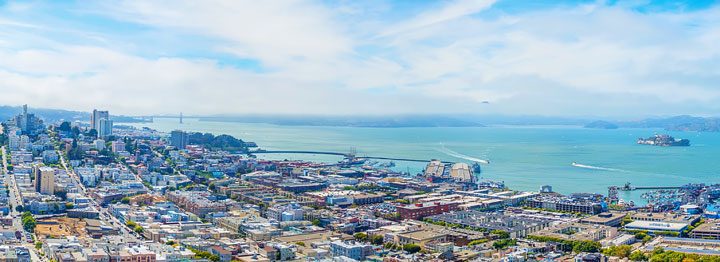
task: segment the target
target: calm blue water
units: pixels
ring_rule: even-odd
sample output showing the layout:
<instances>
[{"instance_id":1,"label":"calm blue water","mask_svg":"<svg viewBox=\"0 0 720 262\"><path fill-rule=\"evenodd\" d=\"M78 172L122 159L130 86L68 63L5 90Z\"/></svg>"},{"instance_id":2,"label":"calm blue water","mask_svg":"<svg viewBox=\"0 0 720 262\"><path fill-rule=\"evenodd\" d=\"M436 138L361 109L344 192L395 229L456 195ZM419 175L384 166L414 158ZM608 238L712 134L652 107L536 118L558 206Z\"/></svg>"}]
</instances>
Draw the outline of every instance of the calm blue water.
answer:
<instances>
[{"instance_id":1,"label":"calm blue water","mask_svg":"<svg viewBox=\"0 0 720 262\"><path fill-rule=\"evenodd\" d=\"M538 191L541 185L552 185L555 191L563 193L586 192L606 193L609 185L622 185L627 182L637 186L664 185L680 185L688 183L719 183L720 163L720 133L668 132L674 137L691 139L692 147L662 147L635 145L636 138L650 136L656 133L669 133L659 129L627 129L605 130L563 126L520 127L514 126L456 128L379 128L281 126L265 124L202 122L192 119L185 119L185 124L179 124L177 119L156 118L154 123L136 124L167 132L176 129L191 131L229 134L247 141L254 141L263 149L332 151L349 152L354 148L359 155L445 160L472 163L469 159L488 159L492 163L483 166L482 177L503 182L512 189ZM268 159L296 159L331 162L339 161L339 157L316 155L260 155ZM418 172L424 167L423 163L396 162L398 170ZM621 192L623 199L639 201L639 192ZM572 161L589 167L584 168L572 166Z\"/></svg>"}]
</instances>

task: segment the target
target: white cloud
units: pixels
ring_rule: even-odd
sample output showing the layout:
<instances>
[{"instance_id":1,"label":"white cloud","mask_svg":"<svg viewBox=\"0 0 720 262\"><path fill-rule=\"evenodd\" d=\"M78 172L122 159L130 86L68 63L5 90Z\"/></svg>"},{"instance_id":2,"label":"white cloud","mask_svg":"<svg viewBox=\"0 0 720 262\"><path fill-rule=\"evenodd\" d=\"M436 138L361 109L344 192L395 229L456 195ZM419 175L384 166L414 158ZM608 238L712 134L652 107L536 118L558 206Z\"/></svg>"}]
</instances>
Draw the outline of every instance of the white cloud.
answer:
<instances>
[{"instance_id":1,"label":"white cloud","mask_svg":"<svg viewBox=\"0 0 720 262\"><path fill-rule=\"evenodd\" d=\"M0 16L0 36L19 36L0 41L0 103L69 108L80 110L106 105L115 112L128 114L185 112L189 114L246 113L366 114L399 113L500 113L570 115L681 114L716 114L720 108L720 89L716 85L720 80L720 8L687 13L637 13L627 8L597 4L569 7L561 7L486 17L480 13L492 7L493 1L458 1L390 20L380 14L392 15L393 9L386 7L338 6L330 7L311 1L126 1L118 5L86 7L83 11L145 26L142 38L134 41L116 37L112 27L97 33L62 27L53 30L96 37L103 40L86 44L57 38L43 21L34 21ZM228 66L212 57L172 55L141 56L118 46L129 46L154 50L191 48L224 53L230 60L240 58L258 60L263 68L258 71ZM167 41L153 41L153 31L187 40L166 46ZM22 30L27 24L43 28ZM200 42L190 41L197 37L210 38Z\"/></svg>"}]
</instances>

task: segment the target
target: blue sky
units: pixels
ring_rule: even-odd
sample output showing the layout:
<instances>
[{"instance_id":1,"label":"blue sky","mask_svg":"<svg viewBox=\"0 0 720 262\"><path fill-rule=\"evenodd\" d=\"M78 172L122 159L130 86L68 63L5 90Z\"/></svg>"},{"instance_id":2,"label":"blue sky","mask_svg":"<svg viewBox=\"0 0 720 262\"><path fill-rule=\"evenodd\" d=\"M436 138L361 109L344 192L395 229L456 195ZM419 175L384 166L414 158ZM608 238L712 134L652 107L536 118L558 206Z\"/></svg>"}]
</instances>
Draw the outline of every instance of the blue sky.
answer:
<instances>
[{"instance_id":1,"label":"blue sky","mask_svg":"<svg viewBox=\"0 0 720 262\"><path fill-rule=\"evenodd\" d=\"M379 0L357 1L235 1L210 0L206 1L80 1L0 1L0 104L88 110L99 106L121 114L172 113L201 114L307 114L350 115L451 113L474 114L507 114L628 118L676 114L720 115L720 8L717 1L529 1L514 0L440 1L401 1Z\"/></svg>"}]
</instances>

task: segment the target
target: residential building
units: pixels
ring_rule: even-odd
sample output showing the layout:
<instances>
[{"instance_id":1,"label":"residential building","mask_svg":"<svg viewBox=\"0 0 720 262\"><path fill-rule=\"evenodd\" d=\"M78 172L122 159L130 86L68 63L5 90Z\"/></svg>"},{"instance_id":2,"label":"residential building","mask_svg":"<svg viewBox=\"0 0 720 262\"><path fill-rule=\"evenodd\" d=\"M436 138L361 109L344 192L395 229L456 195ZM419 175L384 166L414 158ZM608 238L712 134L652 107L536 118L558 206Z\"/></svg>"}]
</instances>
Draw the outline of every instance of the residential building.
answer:
<instances>
[{"instance_id":1,"label":"residential building","mask_svg":"<svg viewBox=\"0 0 720 262\"><path fill-rule=\"evenodd\" d=\"M351 243L339 241L334 241L330 243L330 248L331 252L334 257L344 256L355 260L362 261L368 256L374 254L373 248L371 245L355 243Z\"/></svg>"},{"instance_id":2,"label":"residential building","mask_svg":"<svg viewBox=\"0 0 720 262\"><path fill-rule=\"evenodd\" d=\"M184 149L189 143L189 137L188 133L180 130L175 130L171 132L170 137L170 145L171 145L179 149Z\"/></svg>"}]
</instances>

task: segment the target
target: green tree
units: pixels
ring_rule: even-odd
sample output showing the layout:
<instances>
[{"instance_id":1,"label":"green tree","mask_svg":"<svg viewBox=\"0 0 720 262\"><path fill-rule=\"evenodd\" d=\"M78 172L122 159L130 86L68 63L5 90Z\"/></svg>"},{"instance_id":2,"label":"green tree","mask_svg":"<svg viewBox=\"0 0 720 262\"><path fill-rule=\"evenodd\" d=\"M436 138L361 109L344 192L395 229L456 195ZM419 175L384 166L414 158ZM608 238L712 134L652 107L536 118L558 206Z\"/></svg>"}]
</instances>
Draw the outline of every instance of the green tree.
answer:
<instances>
[{"instance_id":1,"label":"green tree","mask_svg":"<svg viewBox=\"0 0 720 262\"><path fill-rule=\"evenodd\" d=\"M493 248L498 249L504 249L511 246L515 246L517 244L517 240L516 239L512 239L506 238L508 239L503 239L495 241L493 244Z\"/></svg>"},{"instance_id":2,"label":"green tree","mask_svg":"<svg viewBox=\"0 0 720 262\"><path fill-rule=\"evenodd\" d=\"M632 246L628 245L620 245L618 246L612 246L608 248L602 250L602 253L607 256L612 256L616 257L625 258L630 256L632 250Z\"/></svg>"},{"instance_id":3,"label":"green tree","mask_svg":"<svg viewBox=\"0 0 720 262\"><path fill-rule=\"evenodd\" d=\"M384 241L384 237L381 235L372 235L374 236L370 237L370 242L375 245L382 245Z\"/></svg>"},{"instance_id":4,"label":"green tree","mask_svg":"<svg viewBox=\"0 0 720 262\"><path fill-rule=\"evenodd\" d=\"M131 199L129 198L131 197L126 197L128 196L124 197L119 201L124 204L129 204Z\"/></svg>"},{"instance_id":5,"label":"green tree","mask_svg":"<svg viewBox=\"0 0 720 262\"><path fill-rule=\"evenodd\" d=\"M499 239L505 239L510 238L510 234L509 233L502 230L493 230L489 233L497 235Z\"/></svg>"},{"instance_id":6,"label":"green tree","mask_svg":"<svg viewBox=\"0 0 720 262\"><path fill-rule=\"evenodd\" d=\"M24 229L29 232L34 232L35 227L37 223L35 219L31 213L27 211L22 214L21 219Z\"/></svg>"},{"instance_id":7,"label":"green tree","mask_svg":"<svg viewBox=\"0 0 720 262\"><path fill-rule=\"evenodd\" d=\"M632 252L629 257L630 260L635 261L643 261L647 260L647 258L643 252L638 250L633 252Z\"/></svg>"},{"instance_id":8,"label":"green tree","mask_svg":"<svg viewBox=\"0 0 720 262\"><path fill-rule=\"evenodd\" d=\"M576 241L573 245L572 251L575 252L598 252L601 248L602 247L600 243L593 241Z\"/></svg>"},{"instance_id":9,"label":"green tree","mask_svg":"<svg viewBox=\"0 0 720 262\"><path fill-rule=\"evenodd\" d=\"M415 244L406 244L402 246L402 249L407 252L411 254L417 253L417 252L421 251L421 247L419 245Z\"/></svg>"},{"instance_id":10,"label":"green tree","mask_svg":"<svg viewBox=\"0 0 720 262\"><path fill-rule=\"evenodd\" d=\"M368 236L366 233L358 232L360 233L356 233L352 236L354 237L356 241L365 242L367 240Z\"/></svg>"}]
</instances>

